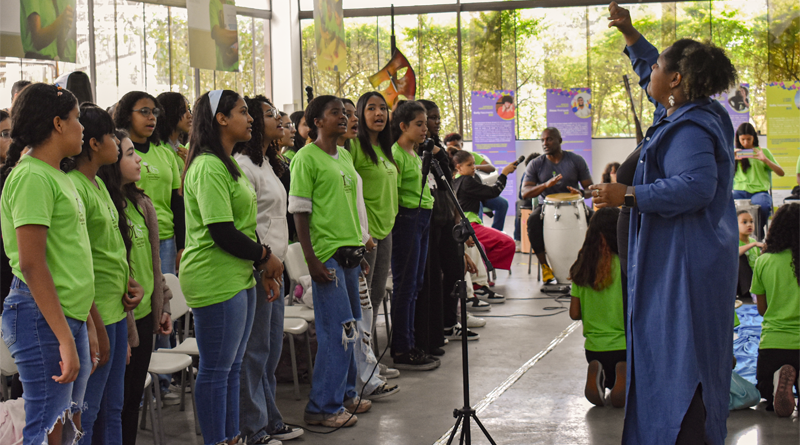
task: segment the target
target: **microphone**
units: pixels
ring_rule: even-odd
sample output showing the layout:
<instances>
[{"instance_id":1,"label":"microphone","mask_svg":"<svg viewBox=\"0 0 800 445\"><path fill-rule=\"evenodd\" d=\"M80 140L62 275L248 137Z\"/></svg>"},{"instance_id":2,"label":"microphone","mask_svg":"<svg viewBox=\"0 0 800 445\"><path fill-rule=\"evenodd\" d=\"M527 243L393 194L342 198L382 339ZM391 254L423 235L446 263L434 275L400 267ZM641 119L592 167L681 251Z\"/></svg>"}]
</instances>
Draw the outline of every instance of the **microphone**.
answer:
<instances>
[{"instance_id":1,"label":"microphone","mask_svg":"<svg viewBox=\"0 0 800 445\"><path fill-rule=\"evenodd\" d=\"M424 187L430 170L432 157L432 150L424 150L422 158L422 183Z\"/></svg>"},{"instance_id":2,"label":"microphone","mask_svg":"<svg viewBox=\"0 0 800 445\"><path fill-rule=\"evenodd\" d=\"M526 156L520 156L519 159L514 162L515 165L518 166L524 161L525 157Z\"/></svg>"}]
</instances>

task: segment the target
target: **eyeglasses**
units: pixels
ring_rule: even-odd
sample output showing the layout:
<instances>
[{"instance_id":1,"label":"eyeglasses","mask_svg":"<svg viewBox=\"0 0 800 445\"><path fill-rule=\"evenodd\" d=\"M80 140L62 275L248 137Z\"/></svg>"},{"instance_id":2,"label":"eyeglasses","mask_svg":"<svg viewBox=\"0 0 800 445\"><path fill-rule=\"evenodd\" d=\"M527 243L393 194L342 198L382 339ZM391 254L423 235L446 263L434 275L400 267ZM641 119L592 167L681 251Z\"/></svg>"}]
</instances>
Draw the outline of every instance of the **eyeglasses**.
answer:
<instances>
[{"instance_id":1,"label":"eyeglasses","mask_svg":"<svg viewBox=\"0 0 800 445\"><path fill-rule=\"evenodd\" d=\"M140 109L135 109L131 111L135 112L139 113L146 118L151 116L152 115L157 118L159 117L160 113L160 109L156 108L152 109L148 107L144 107Z\"/></svg>"},{"instance_id":2,"label":"eyeglasses","mask_svg":"<svg viewBox=\"0 0 800 445\"><path fill-rule=\"evenodd\" d=\"M282 123L283 128L288 129L293 129L295 128L293 123L289 122L285 123Z\"/></svg>"},{"instance_id":3,"label":"eyeglasses","mask_svg":"<svg viewBox=\"0 0 800 445\"><path fill-rule=\"evenodd\" d=\"M271 118L276 118L280 117L279 109L278 111L275 107L271 107L266 110L265 116Z\"/></svg>"},{"instance_id":4,"label":"eyeglasses","mask_svg":"<svg viewBox=\"0 0 800 445\"><path fill-rule=\"evenodd\" d=\"M2 130L4 131L0 132L0 139L11 139L11 131L9 130Z\"/></svg>"}]
</instances>

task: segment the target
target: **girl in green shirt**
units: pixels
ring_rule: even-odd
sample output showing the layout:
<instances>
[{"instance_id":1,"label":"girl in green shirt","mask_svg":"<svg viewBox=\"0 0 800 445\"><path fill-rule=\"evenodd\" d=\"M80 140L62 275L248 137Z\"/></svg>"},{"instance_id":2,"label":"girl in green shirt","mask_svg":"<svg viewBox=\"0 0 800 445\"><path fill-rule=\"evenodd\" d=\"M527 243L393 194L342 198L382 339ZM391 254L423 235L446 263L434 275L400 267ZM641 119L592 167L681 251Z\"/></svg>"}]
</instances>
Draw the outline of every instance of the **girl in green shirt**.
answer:
<instances>
[{"instance_id":1,"label":"girl in green shirt","mask_svg":"<svg viewBox=\"0 0 800 445\"><path fill-rule=\"evenodd\" d=\"M739 210L737 213L739 232L739 267L737 295L740 299L746 299L749 303L752 299L750 289L752 278L752 273L756 260L760 254L760 250L765 245L751 237L755 229L753 219L748 210Z\"/></svg>"},{"instance_id":2,"label":"girl in green shirt","mask_svg":"<svg viewBox=\"0 0 800 445\"><path fill-rule=\"evenodd\" d=\"M235 144L251 140L253 119L243 98L231 90L215 90L201 96L196 104L183 187L186 205L187 245L181 269L180 282L188 304L193 310L199 355L199 370L196 382L197 413L205 443L235 442L239 433L239 404L241 364L254 319L256 293L253 266L264 271L260 276L269 299L278 298L283 269L281 262L266 245L259 243L256 233L257 197L252 185L231 155Z\"/></svg>"},{"instance_id":3,"label":"girl in green shirt","mask_svg":"<svg viewBox=\"0 0 800 445\"><path fill-rule=\"evenodd\" d=\"M10 293L3 303L2 336L16 362L24 390L26 419L23 431L24 444L71 443L79 428L87 381L99 361L100 353L94 323L89 315L94 296L92 258L84 205L74 185L59 168L63 158L80 154L83 129L79 120L79 110L76 98L69 91L50 85L39 83L26 87L15 99L11 145L0 174L4 181L0 209L4 246L14 274ZM21 153L28 147L30 152L21 158Z\"/></svg>"},{"instance_id":4,"label":"girl in green shirt","mask_svg":"<svg viewBox=\"0 0 800 445\"><path fill-rule=\"evenodd\" d=\"M191 130L192 120L192 115L188 100L182 94L175 92L165 92L157 96L157 100L165 112L157 122L155 135L157 135L159 142L166 147L170 148L174 151L180 172L183 172L188 151L185 145L188 140L188 136Z\"/></svg>"},{"instance_id":5,"label":"girl in green shirt","mask_svg":"<svg viewBox=\"0 0 800 445\"><path fill-rule=\"evenodd\" d=\"M617 243L616 227L620 210L616 208L604 208L597 211L590 220L585 239L576 261L570 269L570 278L573 282L571 302L569 312L572 320L583 320L583 332L585 339L585 355L589 364L585 392L586 398L595 405L604 407L606 388L611 390L610 401L613 406L620 408L625 406L626 378L626 344L624 306Z\"/></svg>"}]
</instances>

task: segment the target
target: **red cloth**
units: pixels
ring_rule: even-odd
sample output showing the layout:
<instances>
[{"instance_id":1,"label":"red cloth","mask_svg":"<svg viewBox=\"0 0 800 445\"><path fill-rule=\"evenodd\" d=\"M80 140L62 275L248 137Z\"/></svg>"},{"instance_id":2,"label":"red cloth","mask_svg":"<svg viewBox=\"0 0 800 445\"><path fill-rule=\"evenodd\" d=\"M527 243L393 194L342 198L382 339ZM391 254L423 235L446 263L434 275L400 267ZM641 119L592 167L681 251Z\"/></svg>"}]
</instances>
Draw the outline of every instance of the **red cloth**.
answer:
<instances>
[{"instance_id":1,"label":"red cloth","mask_svg":"<svg viewBox=\"0 0 800 445\"><path fill-rule=\"evenodd\" d=\"M510 270L515 252L516 246L513 238L498 230L473 222L471 224L476 234L479 241L483 247L489 260L495 269Z\"/></svg>"}]
</instances>

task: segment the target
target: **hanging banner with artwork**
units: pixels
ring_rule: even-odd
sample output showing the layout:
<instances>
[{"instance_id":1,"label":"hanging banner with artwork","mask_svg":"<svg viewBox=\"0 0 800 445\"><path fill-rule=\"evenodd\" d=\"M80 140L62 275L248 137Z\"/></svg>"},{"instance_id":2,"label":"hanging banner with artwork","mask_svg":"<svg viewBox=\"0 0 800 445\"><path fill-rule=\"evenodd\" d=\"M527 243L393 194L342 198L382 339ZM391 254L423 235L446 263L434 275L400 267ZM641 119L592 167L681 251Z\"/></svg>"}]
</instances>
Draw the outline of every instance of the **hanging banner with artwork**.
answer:
<instances>
[{"instance_id":1,"label":"hanging banner with artwork","mask_svg":"<svg viewBox=\"0 0 800 445\"><path fill-rule=\"evenodd\" d=\"M342 0L314 0L314 8L313 12L316 43L316 58L317 68L321 70L343 72L347 70L347 48L345 42L345 35Z\"/></svg>"},{"instance_id":2,"label":"hanging banner with artwork","mask_svg":"<svg viewBox=\"0 0 800 445\"><path fill-rule=\"evenodd\" d=\"M516 160L515 105L515 92L511 90L497 90L493 91L471 91L472 131L473 152L488 158L489 162L500 171L503 167ZM510 203L517 202L517 181L509 180L501 195ZM509 206L508 216L514 214L515 210L514 206Z\"/></svg>"},{"instance_id":3,"label":"hanging banner with artwork","mask_svg":"<svg viewBox=\"0 0 800 445\"><path fill-rule=\"evenodd\" d=\"M382 93L389 107L393 107L395 102L403 96L408 100L414 100L416 91L416 76L414 71L409 62L399 49L394 48L393 56L383 69L368 78L372 85L377 89L384 82L389 81L389 85ZM405 73L398 78L398 74L405 68Z\"/></svg>"},{"instance_id":4,"label":"hanging banner with artwork","mask_svg":"<svg viewBox=\"0 0 800 445\"><path fill-rule=\"evenodd\" d=\"M734 131L743 123L749 122L751 101L749 92L750 88L749 83L742 83L724 92L712 97L719 101L728 112L732 122Z\"/></svg>"},{"instance_id":5,"label":"hanging banner with artwork","mask_svg":"<svg viewBox=\"0 0 800 445\"><path fill-rule=\"evenodd\" d=\"M187 0L189 39L190 65L194 68L234 72L239 72L239 53L238 30L236 8L234 0ZM208 49L214 47L214 52Z\"/></svg>"},{"instance_id":6,"label":"hanging banner with artwork","mask_svg":"<svg viewBox=\"0 0 800 445\"><path fill-rule=\"evenodd\" d=\"M0 0L0 56L57 61L75 63L77 43L76 38L76 0L54 0L50 1L28 0Z\"/></svg>"},{"instance_id":7,"label":"hanging banner with artwork","mask_svg":"<svg viewBox=\"0 0 800 445\"><path fill-rule=\"evenodd\" d=\"M769 82L766 87L767 105L767 146L774 156L776 161L787 173L782 177L772 175L774 197L779 198L797 185L795 172L800 152L800 82ZM776 206L782 204L782 199L773 199ZM782 193L778 191L787 191Z\"/></svg>"},{"instance_id":8,"label":"hanging banner with artwork","mask_svg":"<svg viewBox=\"0 0 800 445\"><path fill-rule=\"evenodd\" d=\"M573 152L583 157L591 172L592 164L592 104L591 88L572 88L570 89L547 89L546 93L547 115L547 126L557 128L561 134L563 150Z\"/></svg>"}]
</instances>

